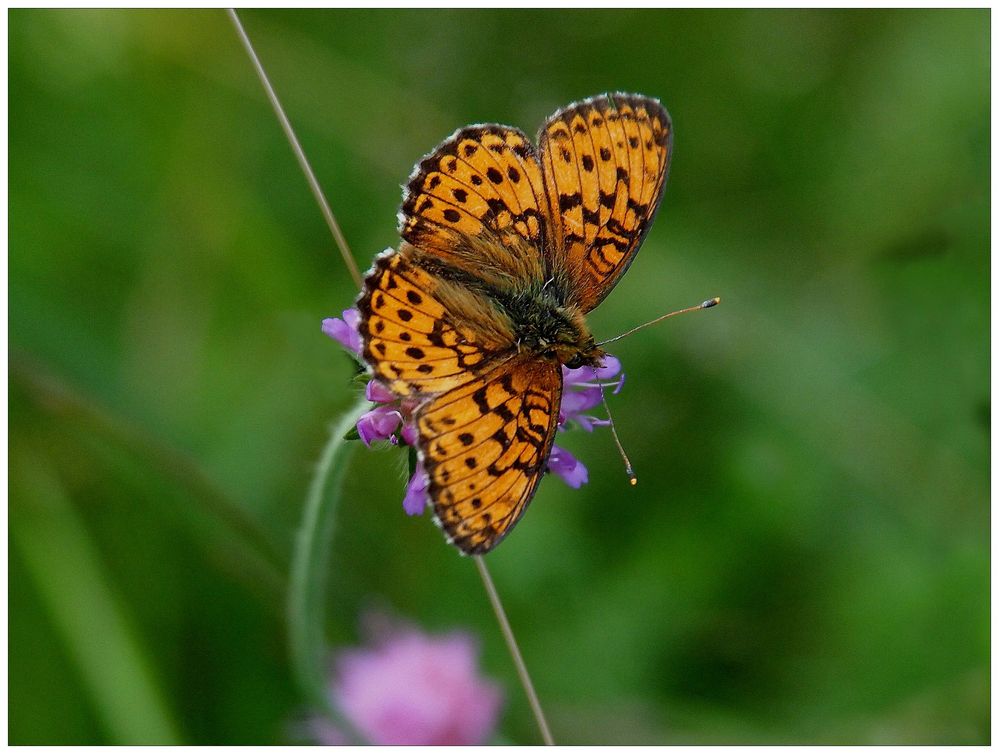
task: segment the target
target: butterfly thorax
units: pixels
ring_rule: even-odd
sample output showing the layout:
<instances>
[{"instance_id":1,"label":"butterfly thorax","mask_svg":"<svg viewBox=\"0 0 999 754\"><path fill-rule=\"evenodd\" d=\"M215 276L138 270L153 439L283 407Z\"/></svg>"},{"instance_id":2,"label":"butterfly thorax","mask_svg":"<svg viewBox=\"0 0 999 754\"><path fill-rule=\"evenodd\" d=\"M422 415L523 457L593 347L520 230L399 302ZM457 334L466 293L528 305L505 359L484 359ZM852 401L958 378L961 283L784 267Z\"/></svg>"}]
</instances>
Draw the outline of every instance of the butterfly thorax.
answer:
<instances>
[{"instance_id":1,"label":"butterfly thorax","mask_svg":"<svg viewBox=\"0 0 999 754\"><path fill-rule=\"evenodd\" d=\"M594 339L589 331L582 313L576 306L560 304L554 295L543 289L539 291L528 291L510 297L503 301L504 308L510 317L518 348L532 351L545 358L553 358L570 368L585 366L598 366L604 353L595 344Z\"/></svg>"}]
</instances>

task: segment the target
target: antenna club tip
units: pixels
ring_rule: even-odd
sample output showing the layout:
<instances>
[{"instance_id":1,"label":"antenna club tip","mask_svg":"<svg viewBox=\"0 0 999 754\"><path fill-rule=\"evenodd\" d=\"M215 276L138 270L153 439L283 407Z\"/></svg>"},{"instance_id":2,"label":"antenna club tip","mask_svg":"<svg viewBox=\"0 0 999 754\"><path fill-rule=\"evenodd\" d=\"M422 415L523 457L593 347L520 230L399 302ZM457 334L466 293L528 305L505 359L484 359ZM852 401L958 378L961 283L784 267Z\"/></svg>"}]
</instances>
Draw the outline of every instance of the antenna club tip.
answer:
<instances>
[{"instance_id":1,"label":"antenna club tip","mask_svg":"<svg viewBox=\"0 0 999 754\"><path fill-rule=\"evenodd\" d=\"M635 476L631 476L629 480L630 485L632 486L636 486L637 484L637 477Z\"/></svg>"},{"instance_id":2,"label":"antenna club tip","mask_svg":"<svg viewBox=\"0 0 999 754\"><path fill-rule=\"evenodd\" d=\"M714 298L707 300L702 303L700 308L710 308L719 304L721 300L720 297L714 297Z\"/></svg>"}]
</instances>

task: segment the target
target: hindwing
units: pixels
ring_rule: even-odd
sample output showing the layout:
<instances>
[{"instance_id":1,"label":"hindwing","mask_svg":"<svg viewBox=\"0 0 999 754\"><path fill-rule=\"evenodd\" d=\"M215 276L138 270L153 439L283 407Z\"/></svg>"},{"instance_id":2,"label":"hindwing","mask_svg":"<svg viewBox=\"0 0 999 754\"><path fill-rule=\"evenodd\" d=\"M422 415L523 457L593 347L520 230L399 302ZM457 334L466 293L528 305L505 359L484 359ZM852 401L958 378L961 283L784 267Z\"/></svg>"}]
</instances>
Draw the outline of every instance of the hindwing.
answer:
<instances>
[{"instance_id":1,"label":"hindwing","mask_svg":"<svg viewBox=\"0 0 999 754\"><path fill-rule=\"evenodd\" d=\"M438 522L455 545L468 554L484 554L505 537L521 517L546 470L558 419L562 387L560 365L523 354L515 357L465 385L426 402L417 411L421 456L430 480L429 492Z\"/></svg>"}]
</instances>

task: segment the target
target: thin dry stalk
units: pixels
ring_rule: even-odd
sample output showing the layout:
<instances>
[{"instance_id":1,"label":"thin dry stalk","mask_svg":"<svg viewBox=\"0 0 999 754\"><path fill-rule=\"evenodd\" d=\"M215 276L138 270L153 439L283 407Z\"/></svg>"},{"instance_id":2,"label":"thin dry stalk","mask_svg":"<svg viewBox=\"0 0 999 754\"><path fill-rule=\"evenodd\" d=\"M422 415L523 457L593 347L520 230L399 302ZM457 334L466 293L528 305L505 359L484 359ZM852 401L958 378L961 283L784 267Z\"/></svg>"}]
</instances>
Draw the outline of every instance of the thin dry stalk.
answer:
<instances>
[{"instance_id":1,"label":"thin dry stalk","mask_svg":"<svg viewBox=\"0 0 999 754\"><path fill-rule=\"evenodd\" d=\"M483 557L474 555L474 560L478 569L488 596L496 616L519 677L539 727L541 735L545 745L554 746L555 744L530 676L521 654L515 637Z\"/></svg>"},{"instance_id":2,"label":"thin dry stalk","mask_svg":"<svg viewBox=\"0 0 999 754\"><path fill-rule=\"evenodd\" d=\"M361 274L353 257L344 235L290 123L261 62L235 10L230 8L227 12L246 51L255 69L270 102L315 198L338 247L344 262L356 286L360 289L362 282Z\"/></svg>"}]
</instances>

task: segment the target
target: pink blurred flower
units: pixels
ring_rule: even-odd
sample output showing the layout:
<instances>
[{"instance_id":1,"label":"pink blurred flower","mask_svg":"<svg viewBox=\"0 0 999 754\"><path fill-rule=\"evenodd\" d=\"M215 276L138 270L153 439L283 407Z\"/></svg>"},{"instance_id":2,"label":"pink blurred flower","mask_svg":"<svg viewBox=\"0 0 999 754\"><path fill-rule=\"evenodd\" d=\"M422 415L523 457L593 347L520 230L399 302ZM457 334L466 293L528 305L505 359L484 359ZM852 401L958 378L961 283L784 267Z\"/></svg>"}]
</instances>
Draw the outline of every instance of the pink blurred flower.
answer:
<instances>
[{"instance_id":1,"label":"pink blurred flower","mask_svg":"<svg viewBox=\"0 0 999 754\"><path fill-rule=\"evenodd\" d=\"M379 745L477 745L485 743L494 730L502 702L502 695L497 685L478 674L477 643L470 635L460 632L431 636L411 627L395 627L371 646L341 651L335 662L335 674L330 687L332 701L368 743ZM340 744L344 737L334 726L320 722L310 726L319 743Z\"/></svg>"}]
</instances>

